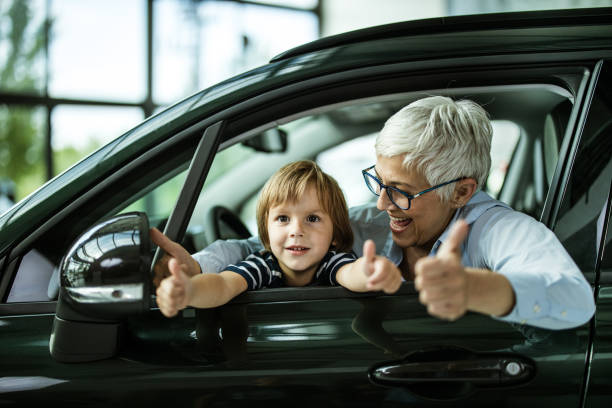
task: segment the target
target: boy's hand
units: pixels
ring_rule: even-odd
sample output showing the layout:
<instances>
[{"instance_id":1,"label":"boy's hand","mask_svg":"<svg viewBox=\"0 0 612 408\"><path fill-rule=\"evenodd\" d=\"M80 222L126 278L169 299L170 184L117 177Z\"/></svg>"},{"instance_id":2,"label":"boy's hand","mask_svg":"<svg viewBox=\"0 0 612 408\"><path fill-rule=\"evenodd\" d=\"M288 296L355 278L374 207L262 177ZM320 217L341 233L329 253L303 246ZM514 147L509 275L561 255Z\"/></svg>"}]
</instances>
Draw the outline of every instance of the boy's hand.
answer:
<instances>
[{"instance_id":1,"label":"boy's hand","mask_svg":"<svg viewBox=\"0 0 612 408\"><path fill-rule=\"evenodd\" d=\"M181 245L171 240L156 228L150 228L150 239L164 251L163 255L154 266L154 272L153 283L158 288L162 280L170 275L169 267L168 264L171 259L175 259L179 264L184 265L184 273L188 276L193 276L202 272L199 265Z\"/></svg>"},{"instance_id":2,"label":"boy's hand","mask_svg":"<svg viewBox=\"0 0 612 408\"><path fill-rule=\"evenodd\" d=\"M452 227L447 238L440 247L435 257L425 257L418 260L415 265L415 286L419 292L419 300L426 306L429 314L448 320L456 320L467 312L467 277L466 272L461 262L461 245L467 236L469 225L463 220L458 220Z\"/></svg>"},{"instance_id":3,"label":"boy's hand","mask_svg":"<svg viewBox=\"0 0 612 408\"><path fill-rule=\"evenodd\" d=\"M191 298L192 286L190 279L186 274L184 265L179 263L175 258L171 258L168 263L168 267L170 272L170 276L162 280L156 291L157 299L157 303L162 313L167 317L173 317L181 310L187 307Z\"/></svg>"},{"instance_id":4,"label":"boy's hand","mask_svg":"<svg viewBox=\"0 0 612 408\"><path fill-rule=\"evenodd\" d=\"M364 274L368 277L366 284L366 289L373 291L381 290L388 294L395 293L399 288L402 282L402 276L400 270L395 264L385 257L376 255L376 248L375 243L371 240L365 240L363 247L363 257L365 261L363 269Z\"/></svg>"}]
</instances>

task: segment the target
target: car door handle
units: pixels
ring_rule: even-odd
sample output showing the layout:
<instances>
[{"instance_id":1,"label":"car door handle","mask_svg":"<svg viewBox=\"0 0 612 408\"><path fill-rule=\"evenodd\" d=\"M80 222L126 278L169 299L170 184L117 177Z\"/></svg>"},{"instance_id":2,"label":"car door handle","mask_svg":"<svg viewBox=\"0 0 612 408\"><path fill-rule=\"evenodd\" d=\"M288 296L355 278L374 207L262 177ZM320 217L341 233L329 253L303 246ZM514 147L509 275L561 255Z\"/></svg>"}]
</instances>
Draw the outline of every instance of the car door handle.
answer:
<instances>
[{"instance_id":1,"label":"car door handle","mask_svg":"<svg viewBox=\"0 0 612 408\"><path fill-rule=\"evenodd\" d=\"M522 356L504 354L502 355L489 355L483 356L473 355L466 359L446 359L438 361L407 361L383 364L373 368L370 372L370 377L373 382L384 385L405 385L438 382L449 383L466 382L476 386L491 386L512 385L527 381L532 378L535 372L535 364Z\"/></svg>"}]
</instances>

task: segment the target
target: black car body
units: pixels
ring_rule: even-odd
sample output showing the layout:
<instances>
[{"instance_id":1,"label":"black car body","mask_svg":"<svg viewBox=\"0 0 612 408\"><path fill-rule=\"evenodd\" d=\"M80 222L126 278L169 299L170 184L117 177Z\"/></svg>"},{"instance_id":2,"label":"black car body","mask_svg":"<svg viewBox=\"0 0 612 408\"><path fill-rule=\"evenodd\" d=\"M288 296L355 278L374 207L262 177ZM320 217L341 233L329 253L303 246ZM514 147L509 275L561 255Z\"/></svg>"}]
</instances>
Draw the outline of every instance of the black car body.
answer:
<instances>
[{"instance_id":1,"label":"black car body","mask_svg":"<svg viewBox=\"0 0 612 408\"><path fill-rule=\"evenodd\" d=\"M0 405L122 406L241 406L287 404L299 406L518 406L601 407L611 405L610 327L612 270L609 229L612 176L612 9L586 9L443 18L387 25L318 40L280 55L265 65L193 95L128 132L66 171L0 217ZM471 99L483 105L494 121L513 123L516 139L491 194L551 227L592 285L597 309L593 320L579 327L556 331L499 321L473 312L452 323L429 317L410 281L394 295L352 293L340 287L279 288L246 293L224 306L209 310L185 309L178 317L166 319L149 299L150 284L143 283L143 297L136 307L97 310L79 302L66 306L57 301L59 267L78 237L118 214L146 213L149 225L164 226L167 233L194 252L217 238L241 238L249 234L242 222L265 179L283 163L301 158L315 159L335 146L377 131L391 114L411 101L432 93ZM132 271L149 256L144 229L132 242L146 253L127 251L116 258L135 262ZM82 252L91 258L120 247L118 242L95 239ZM57 327L57 313L75 324L64 330ZM162 199L171 203L172 211L160 211ZM96 284L119 285L122 277L113 282L98 280ZM116 331L95 330L111 323ZM139 279L150 280L146 267Z\"/></svg>"}]
</instances>

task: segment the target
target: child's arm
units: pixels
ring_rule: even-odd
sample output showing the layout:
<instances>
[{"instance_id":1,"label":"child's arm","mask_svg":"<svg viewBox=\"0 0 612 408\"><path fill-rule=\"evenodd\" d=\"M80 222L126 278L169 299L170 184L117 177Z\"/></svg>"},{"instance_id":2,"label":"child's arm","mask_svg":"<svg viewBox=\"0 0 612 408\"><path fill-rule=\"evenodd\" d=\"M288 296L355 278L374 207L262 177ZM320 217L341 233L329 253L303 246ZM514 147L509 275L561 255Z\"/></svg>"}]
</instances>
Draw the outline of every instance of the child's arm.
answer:
<instances>
[{"instance_id":1,"label":"child's arm","mask_svg":"<svg viewBox=\"0 0 612 408\"><path fill-rule=\"evenodd\" d=\"M156 228L150 228L150 239L163 250L163 255L154 266L154 275L153 282L156 287L158 287L163 279L169 277L170 273L168 264L171 259L174 259L180 263L183 267L183 272L188 276L200 275L201 271L199 264L193 258L186 249L185 249L179 244L171 240Z\"/></svg>"},{"instance_id":2,"label":"child's arm","mask_svg":"<svg viewBox=\"0 0 612 408\"><path fill-rule=\"evenodd\" d=\"M241 276L233 272L225 271L218 274L201 274L190 277L185 273L186 267L175 259L170 259L168 266L171 275L163 280L156 291L158 305L162 313L167 317L172 317L188 306L203 308L210 308L223 305L247 289L247 281Z\"/></svg>"},{"instance_id":3,"label":"child's arm","mask_svg":"<svg viewBox=\"0 0 612 408\"><path fill-rule=\"evenodd\" d=\"M395 293L399 288L402 281L402 276L399 268L384 256L377 256L375 253L375 243L371 240L367 240L364 244L362 257L351 263L343 266L339 269L336 275L336 280L344 287L354 292L377 291L381 290L387 293Z\"/></svg>"}]
</instances>

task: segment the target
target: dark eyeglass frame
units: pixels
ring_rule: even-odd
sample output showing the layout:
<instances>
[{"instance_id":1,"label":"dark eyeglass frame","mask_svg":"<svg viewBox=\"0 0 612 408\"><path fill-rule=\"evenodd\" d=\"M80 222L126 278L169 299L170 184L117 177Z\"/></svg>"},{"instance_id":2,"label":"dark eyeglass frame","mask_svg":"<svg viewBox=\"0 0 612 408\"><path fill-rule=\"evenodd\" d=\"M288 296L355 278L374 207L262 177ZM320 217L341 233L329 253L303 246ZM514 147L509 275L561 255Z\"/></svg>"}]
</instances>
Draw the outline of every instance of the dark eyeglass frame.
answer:
<instances>
[{"instance_id":1,"label":"dark eyeglass frame","mask_svg":"<svg viewBox=\"0 0 612 408\"><path fill-rule=\"evenodd\" d=\"M417 193L412 195L395 187L383 184L381 180L368 172L373 169L376 165L373 165L361 171L364 178L366 185L371 192L377 196L380 196L380 193L376 193L372 188L370 183L368 182L368 178L373 180L379 185L381 193L384 188L386 190L388 198L394 205L403 210L408 210L411 208L411 204L412 200L426 193L455 182L465 179L465 177L460 177L456 179L439 184ZM408 207L405 208L399 205L393 200L390 190L397 192L405 196L408 200Z\"/></svg>"}]
</instances>

